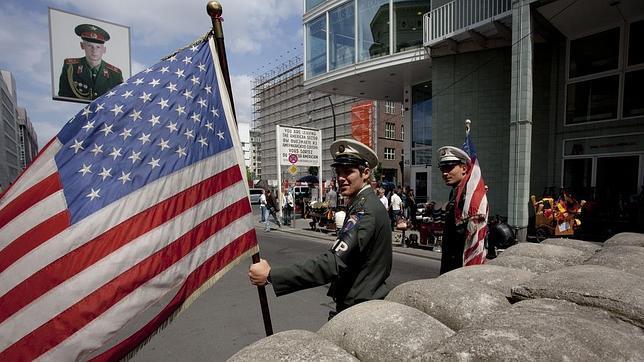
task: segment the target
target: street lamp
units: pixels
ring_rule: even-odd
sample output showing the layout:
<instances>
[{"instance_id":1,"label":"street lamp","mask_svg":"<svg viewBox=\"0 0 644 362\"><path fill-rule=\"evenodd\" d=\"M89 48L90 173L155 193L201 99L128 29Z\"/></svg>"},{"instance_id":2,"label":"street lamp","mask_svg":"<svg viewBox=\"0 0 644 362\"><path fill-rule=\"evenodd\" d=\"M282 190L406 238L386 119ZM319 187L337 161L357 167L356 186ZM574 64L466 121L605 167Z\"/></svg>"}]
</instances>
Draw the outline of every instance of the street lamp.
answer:
<instances>
[{"instance_id":1,"label":"street lamp","mask_svg":"<svg viewBox=\"0 0 644 362\"><path fill-rule=\"evenodd\" d=\"M333 141L336 141L336 116L333 103L330 95L326 94L327 95L324 95L328 100L330 104L331 108L332 115L333 129ZM322 179L323 171L319 169L319 174L320 188L322 191ZM312 92L308 92L308 98L309 102L313 102L313 97ZM312 118L309 112L308 117L311 122ZM334 168L333 173L334 174L333 179L336 179L335 174L335 170ZM337 204L337 193L336 195L336 206Z\"/></svg>"},{"instance_id":2,"label":"street lamp","mask_svg":"<svg viewBox=\"0 0 644 362\"><path fill-rule=\"evenodd\" d=\"M401 154L401 161L399 161L399 164L401 172L401 185L404 189L405 184L404 183L404 154Z\"/></svg>"},{"instance_id":3,"label":"street lamp","mask_svg":"<svg viewBox=\"0 0 644 362\"><path fill-rule=\"evenodd\" d=\"M330 95L324 95L328 100L330 104L331 108L333 125L333 141L337 140L336 139L336 116L333 103ZM308 98L309 102L313 102L313 96L311 92L308 93ZM311 120L310 114L309 116L309 120Z\"/></svg>"}]
</instances>

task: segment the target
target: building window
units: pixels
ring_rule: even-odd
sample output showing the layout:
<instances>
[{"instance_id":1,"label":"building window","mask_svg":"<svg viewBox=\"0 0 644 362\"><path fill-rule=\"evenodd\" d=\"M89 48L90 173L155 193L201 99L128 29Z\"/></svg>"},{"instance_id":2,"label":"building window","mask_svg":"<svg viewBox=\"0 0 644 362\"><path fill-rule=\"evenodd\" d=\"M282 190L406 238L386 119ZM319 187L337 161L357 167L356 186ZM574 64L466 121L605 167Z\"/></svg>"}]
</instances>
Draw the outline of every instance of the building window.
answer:
<instances>
[{"instance_id":1,"label":"building window","mask_svg":"<svg viewBox=\"0 0 644 362\"><path fill-rule=\"evenodd\" d=\"M387 122L386 124L385 122L385 138L392 139L396 138L395 137L395 123L391 123Z\"/></svg>"},{"instance_id":2,"label":"building window","mask_svg":"<svg viewBox=\"0 0 644 362\"><path fill-rule=\"evenodd\" d=\"M326 16L322 15L314 19L306 24L306 55L307 79L321 74L326 73Z\"/></svg>"},{"instance_id":3,"label":"building window","mask_svg":"<svg viewBox=\"0 0 644 362\"><path fill-rule=\"evenodd\" d=\"M323 0L306 0L305 3L306 3L306 7L305 11L308 11L314 8L318 5L325 1Z\"/></svg>"},{"instance_id":4,"label":"building window","mask_svg":"<svg viewBox=\"0 0 644 362\"><path fill-rule=\"evenodd\" d=\"M329 11L330 37L330 60L329 69L334 69L353 64L355 60L355 24L354 20L355 16L354 5L353 0L333 10Z\"/></svg>"},{"instance_id":5,"label":"building window","mask_svg":"<svg viewBox=\"0 0 644 362\"><path fill-rule=\"evenodd\" d=\"M385 113L390 114L395 114L395 103L390 101L386 101L385 104Z\"/></svg>"},{"instance_id":6,"label":"building window","mask_svg":"<svg viewBox=\"0 0 644 362\"><path fill-rule=\"evenodd\" d=\"M580 124L588 122L611 120L644 115L644 97L641 97L641 85L644 80L644 52L639 45L644 41L644 19L636 22L570 41L569 50L566 111L565 124L570 125ZM622 36L629 38L622 43ZM599 48L596 44L603 44Z\"/></svg>"},{"instance_id":7,"label":"building window","mask_svg":"<svg viewBox=\"0 0 644 362\"><path fill-rule=\"evenodd\" d=\"M389 148L385 147L384 150L384 158L387 160L395 160L395 148Z\"/></svg>"},{"instance_id":8,"label":"building window","mask_svg":"<svg viewBox=\"0 0 644 362\"><path fill-rule=\"evenodd\" d=\"M615 28L606 31L570 41L570 50L569 77L574 78L610 70L618 69L620 28ZM603 44L599 48L597 44Z\"/></svg>"},{"instance_id":9,"label":"building window","mask_svg":"<svg viewBox=\"0 0 644 362\"><path fill-rule=\"evenodd\" d=\"M404 127L405 126L401 125L401 140L404 140Z\"/></svg>"},{"instance_id":10,"label":"building window","mask_svg":"<svg viewBox=\"0 0 644 362\"><path fill-rule=\"evenodd\" d=\"M432 89L431 82L417 84L412 87L411 122L411 152L412 150L411 160L413 165L432 165L432 134L431 130L432 124Z\"/></svg>"},{"instance_id":11,"label":"building window","mask_svg":"<svg viewBox=\"0 0 644 362\"><path fill-rule=\"evenodd\" d=\"M358 0L358 14L359 28L358 32L359 36L359 61L363 61L389 54L390 50L389 13L389 0Z\"/></svg>"},{"instance_id":12,"label":"building window","mask_svg":"<svg viewBox=\"0 0 644 362\"><path fill-rule=\"evenodd\" d=\"M610 119L615 119L617 115L618 94L619 84L619 75L615 75L607 77L593 79L574 83L568 85L567 100L567 112L566 119L568 124L575 124L592 121Z\"/></svg>"},{"instance_id":13,"label":"building window","mask_svg":"<svg viewBox=\"0 0 644 362\"><path fill-rule=\"evenodd\" d=\"M423 38L423 14L430 12L430 1L424 0L393 0L394 32L394 37L395 51L398 52L422 46Z\"/></svg>"},{"instance_id":14,"label":"building window","mask_svg":"<svg viewBox=\"0 0 644 362\"><path fill-rule=\"evenodd\" d=\"M623 108L622 117L628 117L640 116L644 115L644 97L642 97L641 86L644 81L644 51L641 45L644 40L644 19L643 20L630 24L629 32L628 51L628 60L627 67L624 79L624 91Z\"/></svg>"}]
</instances>

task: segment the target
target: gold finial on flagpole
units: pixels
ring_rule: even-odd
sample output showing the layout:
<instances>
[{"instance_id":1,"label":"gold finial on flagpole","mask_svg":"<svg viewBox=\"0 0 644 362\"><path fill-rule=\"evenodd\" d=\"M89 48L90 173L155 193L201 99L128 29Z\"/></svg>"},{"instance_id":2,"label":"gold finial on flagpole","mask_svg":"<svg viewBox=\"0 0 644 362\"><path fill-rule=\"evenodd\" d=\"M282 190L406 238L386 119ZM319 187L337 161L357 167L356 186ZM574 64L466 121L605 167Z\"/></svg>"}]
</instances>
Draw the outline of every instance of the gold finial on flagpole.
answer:
<instances>
[{"instance_id":1,"label":"gold finial on flagpole","mask_svg":"<svg viewBox=\"0 0 644 362\"><path fill-rule=\"evenodd\" d=\"M211 18L214 34L216 38L223 38L223 29L221 23L221 16L223 12L222 5L217 1L211 1L207 3L206 9L208 14Z\"/></svg>"}]
</instances>

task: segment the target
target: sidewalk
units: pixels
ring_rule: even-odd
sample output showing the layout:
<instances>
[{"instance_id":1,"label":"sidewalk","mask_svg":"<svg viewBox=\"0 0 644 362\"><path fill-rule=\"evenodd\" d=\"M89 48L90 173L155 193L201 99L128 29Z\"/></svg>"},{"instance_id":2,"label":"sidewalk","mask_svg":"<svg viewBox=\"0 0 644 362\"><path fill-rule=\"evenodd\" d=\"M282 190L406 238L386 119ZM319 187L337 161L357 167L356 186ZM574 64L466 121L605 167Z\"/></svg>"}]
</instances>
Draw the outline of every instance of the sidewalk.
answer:
<instances>
[{"instance_id":1,"label":"sidewalk","mask_svg":"<svg viewBox=\"0 0 644 362\"><path fill-rule=\"evenodd\" d=\"M310 228L311 219L303 219L300 218L293 220L291 226L283 226L279 228L272 222L270 223L271 227L271 232L283 232L326 240L333 243L336 239L336 235L332 232L323 231L315 231ZM425 249L404 247L398 242L392 242L393 250L394 253L404 254L436 260L441 260L441 253ZM264 228L264 224L257 219L255 222L255 228L263 232ZM396 239L392 235L392 240Z\"/></svg>"}]
</instances>

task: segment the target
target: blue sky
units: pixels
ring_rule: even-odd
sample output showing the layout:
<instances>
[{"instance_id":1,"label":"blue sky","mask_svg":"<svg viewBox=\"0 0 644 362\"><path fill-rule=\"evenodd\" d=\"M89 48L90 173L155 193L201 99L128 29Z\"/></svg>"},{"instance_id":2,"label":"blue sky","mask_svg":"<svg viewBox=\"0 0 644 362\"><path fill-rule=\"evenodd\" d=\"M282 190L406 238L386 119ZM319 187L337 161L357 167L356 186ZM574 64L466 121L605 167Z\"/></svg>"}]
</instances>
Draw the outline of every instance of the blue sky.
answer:
<instances>
[{"instance_id":1,"label":"blue sky","mask_svg":"<svg viewBox=\"0 0 644 362\"><path fill-rule=\"evenodd\" d=\"M44 145L62 128L63 124L82 108L82 104L51 100L51 76L48 13L49 7L130 27L132 75L157 62L160 58L189 43L205 33L211 26L211 22L205 11L207 1L179 0L117 0L91 1L69 0L31 1L5 0L0 3L0 69L11 71L15 78L19 106L25 107L38 135L40 145ZM250 82L254 75L261 74L294 55L302 55L302 0L220 0L223 7L225 41L239 124L252 122Z\"/></svg>"}]
</instances>

